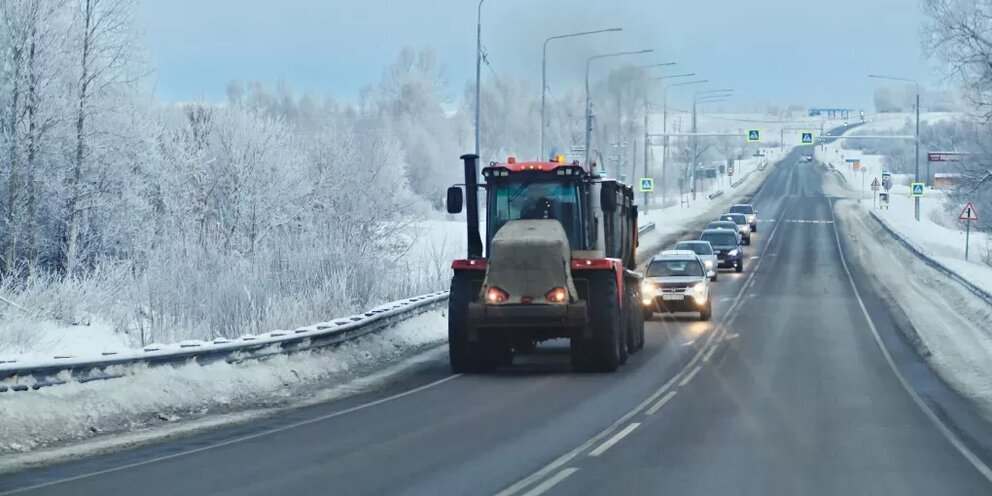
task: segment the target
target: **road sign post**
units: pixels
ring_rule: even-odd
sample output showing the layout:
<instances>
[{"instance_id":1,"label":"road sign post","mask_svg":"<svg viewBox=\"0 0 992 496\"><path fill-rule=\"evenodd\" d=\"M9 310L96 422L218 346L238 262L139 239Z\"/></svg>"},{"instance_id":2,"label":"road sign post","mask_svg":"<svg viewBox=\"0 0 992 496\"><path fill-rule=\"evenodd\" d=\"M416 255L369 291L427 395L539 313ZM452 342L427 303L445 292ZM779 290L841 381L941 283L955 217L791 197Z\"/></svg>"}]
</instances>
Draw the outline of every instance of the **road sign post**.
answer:
<instances>
[{"instance_id":1,"label":"road sign post","mask_svg":"<svg viewBox=\"0 0 992 496\"><path fill-rule=\"evenodd\" d=\"M873 208L877 208L878 206L877 202L878 198L877 194L879 190L880 186L880 182L879 182L878 178L874 178L871 184L871 189L873 193Z\"/></svg>"},{"instance_id":2,"label":"road sign post","mask_svg":"<svg viewBox=\"0 0 992 496\"><path fill-rule=\"evenodd\" d=\"M967 261L969 256L970 234L970 227L971 221L975 221L979 220L977 211L971 202L968 202L959 216L959 220L964 220L966 223L966 236L965 257L965 261Z\"/></svg>"}]
</instances>

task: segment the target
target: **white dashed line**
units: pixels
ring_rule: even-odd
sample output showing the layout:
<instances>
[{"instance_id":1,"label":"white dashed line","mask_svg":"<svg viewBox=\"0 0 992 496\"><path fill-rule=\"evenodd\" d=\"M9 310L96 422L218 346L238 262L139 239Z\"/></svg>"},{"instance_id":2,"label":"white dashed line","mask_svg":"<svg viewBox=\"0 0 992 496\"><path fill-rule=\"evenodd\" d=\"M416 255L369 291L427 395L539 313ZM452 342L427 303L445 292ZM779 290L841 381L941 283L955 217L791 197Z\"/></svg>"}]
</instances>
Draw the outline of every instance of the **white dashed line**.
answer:
<instances>
[{"instance_id":1,"label":"white dashed line","mask_svg":"<svg viewBox=\"0 0 992 496\"><path fill-rule=\"evenodd\" d=\"M650 408L646 411L646 415L652 415L665 405L669 400L678 393L675 391L670 391L656 403Z\"/></svg>"},{"instance_id":2,"label":"white dashed line","mask_svg":"<svg viewBox=\"0 0 992 496\"><path fill-rule=\"evenodd\" d=\"M688 375L679 382L679 386L682 387L686 386L698 373L702 367L697 365Z\"/></svg>"},{"instance_id":3,"label":"white dashed line","mask_svg":"<svg viewBox=\"0 0 992 496\"><path fill-rule=\"evenodd\" d=\"M588 456L595 457L601 455L610 448L615 445L637 428L641 424L636 422L630 424L622 430L603 443L597 448L590 452Z\"/></svg>"},{"instance_id":4,"label":"white dashed line","mask_svg":"<svg viewBox=\"0 0 992 496\"><path fill-rule=\"evenodd\" d=\"M524 494L523 496L538 496L546 492L578 470L578 468L572 467L566 467L552 477L547 479L540 484Z\"/></svg>"}]
</instances>

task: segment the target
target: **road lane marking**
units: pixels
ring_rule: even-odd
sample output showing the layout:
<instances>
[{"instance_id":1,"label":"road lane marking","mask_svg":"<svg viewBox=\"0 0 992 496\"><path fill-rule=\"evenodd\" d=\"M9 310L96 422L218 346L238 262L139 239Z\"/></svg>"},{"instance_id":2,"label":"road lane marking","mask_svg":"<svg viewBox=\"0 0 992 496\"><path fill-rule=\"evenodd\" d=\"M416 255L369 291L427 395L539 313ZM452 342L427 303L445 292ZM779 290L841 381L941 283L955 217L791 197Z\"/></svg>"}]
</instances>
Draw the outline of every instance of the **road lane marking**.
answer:
<instances>
[{"instance_id":1,"label":"road lane marking","mask_svg":"<svg viewBox=\"0 0 992 496\"><path fill-rule=\"evenodd\" d=\"M552 477L546 480L523 495L524 496L538 496L546 492L558 484L578 470L576 467L568 467L560 471Z\"/></svg>"},{"instance_id":2,"label":"road lane marking","mask_svg":"<svg viewBox=\"0 0 992 496\"><path fill-rule=\"evenodd\" d=\"M961 453L964 458L974 466L976 470L988 480L992 482L992 469L987 465L958 438L939 418L908 383L896 365L891 355L885 346L860 294L847 263L840 239L838 230L835 222L833 228L838 249L843 268L847 275L855 297L875 340L877 345L891 369L904 389L916 404L931 421L941 434ZM835 202L829 201L831 216L834 216L833 208Z\"/></svg>"},{"instance_id":3,"label":"road lane marking","mask_svg":"<svg viewBox=\"0 0 992 496\"><path fill-rule=\"evenodd\" d=\"M755 260L759 258L759 256L751 256L750 258L751 260Z\"/></svg>"},{"instance_id":4,"label":"road lane marking","mask_svg":"<svg viewBox=\"0 0 992 496\"><path fill-rule=\"evenodd\" d=\"M682 344L680 345L684 347L692 346L695 342L694 338L693 340L690 340Z\"/></svg>"},{"instance_id":5,"label":"road lane marking","mask_svg":"<svg viewBox=\"0 0 992 496\"><path fill-rule=\"evenodd\" d=\"M610 448L618 443L625 437L635 430L641 424L636 422L630 424L625 428L610 438L588 454L588 456L594 457L602 455L605 452Z\"/></svg>"},{"instance_id":6,"label":"road lane marking","mask_svg":"<svg viewBox=\"0 0 992 496\"><path fill-rule=\"evenodd\" d=\"M461 376L463 374L454 374L407 391L342 410L260 432L235 438L225 441L132 463L110 468L14 489L8 491L0 492L0 496L20 493L57 485L125 470L185 456L243 442L319 422L388 402L426 390L442 384Z\"/></svg>"},{"instance_id":7,"label":"road lane marking","mask_svg":"<svg viewBox=\"0 0 992 496\"><path fill-rule=\"evenodd\" d=\"M679 382L679 387L684 387L698 374L701 369L701 366L697 365L690 373Z\"/></svg>"},{"instance_id":8,"label":"road lane marking","mask_svg":"<svg viewBox=\"0 0 992 496\"><path fill-rule=\"evenodd\" d=\"M678 393L675 391L670 391L650 408L644 413L649 416L655 413Z\"/></svg>"},{"instance_id":9,"label":"road lane marking","mask_svg":"<svg viewBox=\"0 0 992 496\"><path fill-rule=\"evenodd\" d=\"M616 429L638 414L652 402L656 396L667 390L700 360L705 351L705 346L697 351L693 359L687 364L653 395L615 421L609 426L581 444L524 478L519 480L494 496L512 496L517 494L525 488L542 479L563 466L593 445L608 436ZM737 316L734 309L742 303L746 288L742 287L725 314L716 332L709 334L706 345L725 336L727 328ZM766 253L783 222L779 221L775 225L771 233L762 248L761 255ZM754 269L747 274L745 285L750 284L765 258L758 260ZM757 197L763 190L765 182L753 196ZM785 209L781 209L781 215L786 214Z\"/></svg>"},{"instance_id":10,"label":"road lane marking","mask_svg":"<svg viewBox=\"0 0 992 496\"><path fill-rule=\"evenodd\" d=\"M703 358L703 362L709 362L709 361L712 357L719 346L719 342L717 342L717 343L711 346L710 349Z\"/></svg>"},{"instance_id":11,"label":"road lane marking","mask_svg":"<svg viewBox=\"0 0 992 496\"><path fill-rule=\"evenodd\" d=\"M739 335L738 333L726 333L722 338L723 341L727 341L729 340L736 339L740 336Z\"/></svg>"}]
</instances>

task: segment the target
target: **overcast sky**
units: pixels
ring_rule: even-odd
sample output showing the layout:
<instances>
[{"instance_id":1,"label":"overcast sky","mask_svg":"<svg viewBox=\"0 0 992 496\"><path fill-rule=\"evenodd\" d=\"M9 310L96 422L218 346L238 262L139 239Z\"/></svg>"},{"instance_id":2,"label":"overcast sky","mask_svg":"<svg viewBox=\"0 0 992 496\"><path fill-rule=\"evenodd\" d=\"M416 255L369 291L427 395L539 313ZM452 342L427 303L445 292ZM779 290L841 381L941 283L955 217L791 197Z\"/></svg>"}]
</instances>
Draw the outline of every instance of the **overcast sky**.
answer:
<instances>
[{"instance_id":1,"label":"overcast sky","mask_svg":"<svg viewBox=\"0 0 992 496\"><path fill-rule=\"evenodd\" d=\"M843 105L869 106L876 81L864 77L871 72L904 76L935 84L941 81L919 47L920 13L915 0L749 0L487 0L483 7L483 38L494 72L539 82L542 40L551 35L618 26L623 32L556 42L549 49L549 85L558 91L581 82L586 56L610 51L652 48L657 52L635 59L645 64L674 60L680 64L670 72L694 72L712 81L713 87L734 87L739 103L768 101L805 103L822 106ZM454 95L474 76L476 0L279 0L142 0L141 13L150 61L155 67L156 94L164 100L223 99L225 83L232 79L270 81L285 79L291 86L352 101L362 87L381 78L382 70L403 46L435 48L446 68Z\"/></svg>"}]
</instances>

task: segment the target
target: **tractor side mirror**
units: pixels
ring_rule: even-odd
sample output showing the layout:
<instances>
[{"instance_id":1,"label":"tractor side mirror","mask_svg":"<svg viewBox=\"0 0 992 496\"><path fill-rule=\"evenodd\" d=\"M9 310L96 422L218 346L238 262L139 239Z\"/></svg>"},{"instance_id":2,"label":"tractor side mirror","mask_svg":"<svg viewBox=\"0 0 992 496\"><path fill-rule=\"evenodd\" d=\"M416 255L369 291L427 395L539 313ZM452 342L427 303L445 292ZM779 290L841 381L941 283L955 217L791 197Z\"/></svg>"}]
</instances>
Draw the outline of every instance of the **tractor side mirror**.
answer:
<instances>
[{"instance_id":1,"label":"tractor side mirror","mask_svg":"<svg viewBox=\"0 0 992 496\"><path fill-rule=\"evenodd\" d=\"M463 193L461 188L456 186L452 186L447 189L447 196L446 200L447 212L450 214L456 214L461 212L463 208Z\"/></svg>"}]
</instances>

